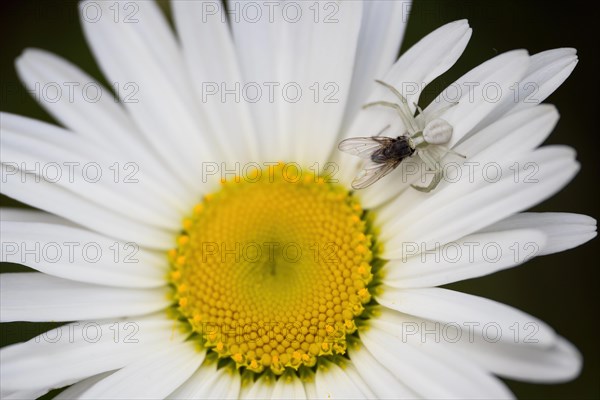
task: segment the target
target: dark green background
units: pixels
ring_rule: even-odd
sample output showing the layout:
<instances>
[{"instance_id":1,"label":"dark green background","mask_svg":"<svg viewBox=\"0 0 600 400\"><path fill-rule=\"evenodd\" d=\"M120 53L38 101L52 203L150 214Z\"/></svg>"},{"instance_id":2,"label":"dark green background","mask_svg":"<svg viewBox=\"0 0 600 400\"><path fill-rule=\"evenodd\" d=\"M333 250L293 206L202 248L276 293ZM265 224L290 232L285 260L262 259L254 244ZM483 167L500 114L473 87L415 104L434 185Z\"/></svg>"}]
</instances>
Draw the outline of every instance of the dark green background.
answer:
<instances>
[{"instance_id":1,"label":"dark green background","mask_svg":"<svg viewBox=\"0 0 600 400\"><path fill-rule=\"evenodd\" d=\"M567 188L551 199L535 207L534 211L568 211L598 217L599 193L597 189L599 149L598 75L600 70L597 33L600 15L584 2L571 1L559 3L544 1L426 1L415 2L402 49L406 50L420 38L444 23L466 17L475 31L464 56L449 72L435 81L425 93L424 104L443 87L452 82L469 69L499 53L516 48L526 48L532 53L556 47L577 47L580 62L574 72L562 87L546 101L557 105L562 118L548 142L567 144L577 149L582 170ZM574 381L559 385L537 385L507 381L519 398L600 398L600 358L598 330L599 277L596 253L598 240L594 241L569 252L537 258L520 267L478 279L451 285L455 289L491 298L521 309L544 320L575 344L584 355L583 374ZM37 47L52 51L73 61L97 79L104 81L85 42L78 21L75 1L42 1L0 2L0 36L1 60L0 109L50 121L49 117L27 94L19 85L12 61L27 47ZM0 344L4 345L28 339L48 328L52 324L2 323ZM14 206L18 203L1 196L0 206ZM19 267L5 265L3 271L14 271Z\"/></svg>"}]
</instances>

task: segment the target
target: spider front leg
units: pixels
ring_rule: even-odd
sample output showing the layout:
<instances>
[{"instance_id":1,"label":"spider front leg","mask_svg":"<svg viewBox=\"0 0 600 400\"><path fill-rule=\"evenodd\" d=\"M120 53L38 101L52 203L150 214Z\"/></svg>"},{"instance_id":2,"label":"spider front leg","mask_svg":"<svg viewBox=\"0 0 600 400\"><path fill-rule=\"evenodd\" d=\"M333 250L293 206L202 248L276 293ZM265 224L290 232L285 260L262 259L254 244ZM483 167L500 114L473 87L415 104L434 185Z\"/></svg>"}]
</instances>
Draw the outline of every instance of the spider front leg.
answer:
<instances>
[{"instance_id":1,"label":"spider front leg","mask_svg":"<svg viewBox=\"0 0 600 400\"><path fill-rule=\"evenodd\" d=\"M399 112L400 112L400 107L398 104L386 101L376 101L378 102L373 102L362 105L364 109L369 108L375 106L384 106L388 107L393 108Z\"/></svg>"},{"instance_id":2,"label":"spider front leg","mask_svg":"<svg viewBox=\"0 0 600 400\"><path fill-rule=\"evenodd\" d=\"M363 105L363 109L369 108L375 106L383 106L387 107L392 108L396 110L402 121L405 127L413 134L418 130L415 124L411 115L406 113L406 110L402 108L399 104L386 101L378 101L376 102L368 103Z\"/></svg>"},{"instance_id":3,"label":"spider front leg","mask_svg":"<svg viewBox=\"0 0 600 400\"><path fill-rule=\"evenodd\" d=\"M427 170L435 172L435 174L430 183L426 186L418 186L411 183L411 187L421 192L428 193L436 188L441 181L443 177L443 169L438 161L432 156L428 152L424 151L419 154L426 166Z\"/></svg>"},{"instance_id":4,"label":"spider front leg","mask_svg":"<svg viewBox=\"0 0 600 400\"><path fill-rule=\"evenodd\" d=\"M399 98L402 103L408 107L408 102L406 98L393 86L381 80L375 80L375 82L389 89L395 96Z\"/></svg>"},{"instance_id":5,"label":"spider front leg","mask_svg":"<svg viewBox=\"0 0 600 400\"><path fill-rule=\"evenodd\" d=\"M416 114L411 111L409 105L408 101L405 96L393 86L381 80L375 80L375 82L385 87L391 91L394 95L400 99L401 103L401 107L403 107L406 114L414 118ZM419 107L417 103L413 102L412 103L419 114L423 114L423 110Z\"/></svg>"}]
</instances>

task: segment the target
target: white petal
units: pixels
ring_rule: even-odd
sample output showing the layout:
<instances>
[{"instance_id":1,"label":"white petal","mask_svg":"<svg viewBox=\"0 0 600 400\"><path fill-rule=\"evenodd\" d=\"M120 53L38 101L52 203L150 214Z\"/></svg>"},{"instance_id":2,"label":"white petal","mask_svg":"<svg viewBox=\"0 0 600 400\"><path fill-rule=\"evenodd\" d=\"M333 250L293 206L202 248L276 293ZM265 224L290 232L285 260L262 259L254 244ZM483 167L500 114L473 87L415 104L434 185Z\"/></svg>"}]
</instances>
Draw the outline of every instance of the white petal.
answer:
<instances>
[{"instance_id":1,"label":"white petal","mask_svg":"<svg viewBox=\"0 0 600 400\"><path fill-rule=\"evenodd\" d=\"M562 84L568 77L575 67L578 61L575 49L569 48L559 48L538 53L530 57L530 65L524 77L518 82L518 86L514 85L511 89L512 96L508 96L502 99L502 103L484 120L480 122L479 126L483 126L505 114L531 107L539 104L544 100Z\"/></svg>"},{"instance_id":2,"label":"white petal","mask_svg":"<svg viewBox=\"0 0 600 400\"><path fill-rule=\"evenodd\" d=\"M559 87L569 76L574 69L578 61L576 48L557 48L537 53L531 56L530 66L526 74L522 80L522 84L534 83L533 87L519 93L519 102L513 111L525 107L539 103L543 101Z\"/></svg>"},{"instance_id":3,"label":"white petal","mask_svg":"<svg viewBox=\"0 0 600 400\"><path fill-rule=\"evenodd\" d=\"M224 399L237 399L240 390L241 382L240 374L237 370L233 371L227 368L222 368L217 370L215 363L207 365L203 365L184 383L176 390L167 397L173 399L213 399L217 400Z\"/></svg>"},{"instance_id":4,"label":"white petal","mask_svg":"<svg viewBox=\"0 0 600 400\"><path fill-rule=\"evenodd\" d=\"M190 342L166 344L160 350L145 356L117 371L93 386L82 395L80 399L113 399L118 398L125 399L163 399L192 375L205 358L205 352L199 352L196 348L196 343Z\"/></svg>"},{"instance_id":5,"label":"white petal","mask_svg":"<svg viewBox=\"0 0 600 400\"><path fill-rule=\"evenodd\" d=\"M539 230L545 234L548 238L546 244L540 250L539 255L544 255L564 251L578 246L592 239L597 235L596 228L596 220L588 216L578 214L562 213L518 213L483 229L481 232L507 231L517 229L534 229Z\"/></svg>"},{"instance_id":6,"label":"white petal","mask_svg":"<svg viewBox=\"0 0 600 400\"><path fill-rule=\"evenodd\" d=\"M364 398L373 399L377 398L377 397L371 387L367 383L364 376L359 373L353 363L348 363L341 367L346 375L351 379L354 384L362 393Z\"/></svg>"},{"instance_id":7,"label":"white petal","mask_svg":"<svg viewBox=\"0 0 600 400\"><path fill-rule=\"evenodd\" d=\"M543 232L523 227L523 229L509 229L502 231L491 230L487 233L476 233L431 250L423 251L417 243L405 243L402 258L390 260L382 269L383 281L386 285L398 288L411 288L439 286L459 281L487 275L501 270L519 265L534 256L539 255L546 245L547 237Z\"/></svg>"},{"instance_id":8,"label":"white petal","mask_svg":"<svg viewBox=\"0 0 600 400\"><path fill-rule=\"evenodd\" d=\"M46 223L62 225L77 226L69 221L58 216L38 210L17 208L0 208L0 221L5 222L23 222Z\"/></svg>"},{"instance_id":9,"label":"white petal","mask_svg":"<svg viewBox=\"0 0 600 400\"><path fill-rule=\"evenodd\" d=\"M500 381L476 366L447 354L431 354L392 335L377 327L373 326L361 333L361 339L369 351L398 379L402 381L420 396L427 398L454 398L458 399L471 398L478 399L485 398L496 399L513 397Z\"/></svg>"},{"instance_id":10,"label":"white petal","mask_svg":"<svg viewBox=\"0 0 600 400\"><path fill-rule=\"evenodd\" d=\"M530 382L543 383L560 383L572 380L580 374L583 362L583 358L579 351L572 344L562 337L558 337L553 347L541 349L533 346L525 347L507 345L501 342L495 343L489 343L481 341L461 346L460 350L463 354L491 372L506 378Z\"/></svg>"},{"instance_id":11,"label":"white petal","mask_svg":"<svg viewBox=\"0 0 600 400\"><path fill-rule=\"evenodd\" d=\"M143 315L166 308L169 304L166 287L151 289L128 289L87 284L54 277L40 273L4 273L0 275L1 322L20 321L31 321L35 322L56 321L88 320L102 318L117 318L127 316Z\"/></svg>"},{"instance_id":12,"label":"white petal","mask_svg":"<svg viewBox=\"0 0 600 400\"><path fill-rule=\"evenodd\" d=\"M110 371L99 374L93 376L78 382L58 394L53 400L77 400L86 391L98 382L107 377L111 375L115 371Z\"/></svg>"},{"instance_id":13,"label":"white petal","mask_svg":"<svg viewBox=\"0 0 600 400\"><path fill-rule=\"evenodd\" d=\"M104 148L119 152L125 149L130 153L137 153L141 147L145 151L149 150L129 117L117 103L108 89L74 65L54 54L40 49L26 49L22 55L16 60L16 67L20 77L26 87L35 93L34 98L54 117L69 129L82 135Z\"/></svg>"},{"instance_id":14,"label":"white petal","mask_svg":"<svg viewBox=\"0 0 600 400\"><path fill-rule=\"evenodd\" d=\"M269 6L254 3L263 17L256 21L250 21L246 18L239 18L239 13L247 2L229 1L229 10L238 10L238 18L232 17L231 23L245 81L261 86L263 95L251 107L261 139L260 147L266 160L292 159L310 166L318 162L320 168L332 149L340 127L349 93L363 7L361 2L314 3L302 2L275 3L275 12L269 13ZM270 96L264 83L274 83L274 97ZM288 17L297 11L300 16L297 22L291 22ZM329 16L333 21L325 21Z\"/></svg>"},{"instance_id":15,"label":"white petal","mask_svg":"<svg viewBox=\"0 0 600 400\"><path fill-rule=\"evenodd\" d=\"M572 149L562 146L547 146L530 153L519 155L492 166L499 175L490 178L484 170L491 164L479 162L472 171L468 171L468 167L463 167L461 181L449 183L438 191L418 202L406 202L403 195L398 196L394 201L386 205L377 216L382 226L380 239L386 243L386 247L382 255L385 259L402 257L402 243L417 243L428 249L434 248L437 243L444 244L474 232L515 213L531 207L554 194L571 180L579 168Z\"/></svg>"},{"instance_id":16,"label":"white petal","mask_svg":"<svg viewBox=\"0 0 600 400\"><path fill-rule=\"evenodd\" d=\"M294 159L299 162L312 165L316 162L321 166L329 159L330 154L336 143L351 89L352 78L363 10L363 2L336 2L337 11L334 17L337 22L333 23L321 22L316 24L310 13L315 6L308 2L302 2L306 17L301 21L302 25L296 26L287 22L281 49L280 71L283 82L298 82L306 93L297 103L285 101L281 102L280 141L282 150L292 146ZM318 2L317 7L323 7L321 17L325 19L330 7ZM313 89L316 85L318 96Z\"/></svg>"},{"instance_id":17,"label":"white petal","mask_svg":"<svg viewBox=\"0 0 600 400\"><path fill-rule=\"evenodd\" d=\"M462 54L471 36L472 30L466 20L459 20L445 25L437 29L423 38L402 55L385 75L377 78L395 87L407 100L412 110L416 109L413 102L417 102L424 87L451 67ZM397 130L400 134L406 129L399 120L398 115L394 110L383 108L371 108L363 111L351 129L349 136L366 136L367 119L371 125L368 130L375 133L388 124L393 124L392 131ZM390 90L380 85L373 84L369 98L369 102L385 100L396 103L400 101Z\"/></svg>"},{"instance_id":18,"label":"white petal","mask_svg":"<svg viewBox=\"0 0 600 400\"><path fill-rule=\"evenodd\" d=\"M165 250L171 248L174 243L174 236L167 231L134 221L101 205L94 204L72 192L59 186L40 179L30 174L22 174L21 176L26 182L12 180L2 185L2 193L17 200L46 211L68 219L76 223L111 237L136 243L141 246ZM21 172L2 163L2 174L13 177Z\"/></svg>"},{"instance_id":19,"label":"white petal","mask_svg":"<svg viewBox=\"0 0 600 400\"><path fill-rule=\"evenodd\" d=\"M148 317L125 320L78 322L62 326L38 336L27 342L11 345L0 349L0 380L2 392L58 388L66 386L96 374L121 368L144 354L155 351L157 347L162 347L171 341L182 341L182 336L173 333L173 320L168 319L162 313Z\"/></svg>"},{"instance_id":20,"label":"white petal","mask_svg":"<svg viewBox=\"0 0 600 400\"><path fill-rule=\"evenodd\" d=\"M220 159L216 146L212 143L205 125L196 110L200 108L188 86L189 78L181 52L165 18L156 3L146 1L132 2L126 1L117 3L123 18L133 19L129 23L113 18L113 3L85 1L80 4L81 21L84 33L97 62L109 81L119 83L124 89L127 84L132 88L119 93L124 105L139 129L173 174L174 178L196 190L198 196L202 191L202 186L197 178L202 168L202 162ZM136 90L133 99L127 99Z\"/></svg>"},{"instance_id":21,"label":"white petal","mask_svg":"<svg viewBox=\"0 0 600 400\"><path fill-rule=\"evenodd\" d=\"M242 82L241 74L231 34L224 16L226 14L222 4L212 1L173 1L171 5L178 33L181 40L183 53L187 68L194 84L197 99L203 106L198 110L209 123L211 131L219 142L228 161L257 160L258 154L258 141L247 101L234 101L236 97L229 92ZM210 37L210 40L200 39Z\"/></svg>"},{"instance_id":22,"label":"white petal","mask_svg":"<svg viewBox=\"0 0 600 400\"><path fill-rule=\"evenodd\" d=\"M306 395L308 399L319 399L317 388L316 389L315 374L311 371L304 376L302 381Z\"/></svg>"},{"instance_id":23,"label":"white petal","mask_svg":"<svg viewBox=\"0 0 600 400\"><path fill-rule=\"evenodd\" d=\"M522 78L530 64L529 57L525 50L516 50L501 54L476 67L453 83L435 99L425 110L426 115L432 113L455 102L460 103L446 111L441 117L447 121L454 127L453 136L448 146L451 147L464 137L482 120L498 106L502 99L513 95L509 88Z\"/></svg>"},{"instance_id":24,"label":"white petal","mask_svg":"<svg viewBox=\"0 0 600 400\"><path fill-rule=\"evenodd\" d=\"M374 80L383 77L393 64L397 57L405 30L411 6L411 1L370 0L363 3L363 13L355 60L350 95L349 93L344 125L341 131L345 132L374 87Z\"/></svg>"},{"instance_id":25,"label":"white petal","mask_svg":"<svg viewBox=\"0 0 600 400\"><path fill-rule=\"evenodd\" d=\"M318 399L360 399L367 398L367 395L362 392L356 382L340 367L334 363L328 362L321 362L318 369L315 374L315 381Z\"/></svg>"},{"instance_id":26,"label":"white petal","mask_svg":"<svg viewBox=\"0 0 600 400\"><path fill-rule=\"evenodd\" d=\"M31 141L35 139L44 142L51 138L54 145L58 143L64 145L65 149L76 149L76 153L67 160L68 164L62 165L63 181L73 181L75 177L80 179L90 176L92 180L96 180L93 168L89 170L84 168L95 167L90 163L108 159L110 163L101 171L103 175L97 179L105 184L112 177L113 186L119 183L121 190L129 189L123 186L140 186L139 190L147 190L157 197L156 201L166 202L187 212L190 206L185 200L190 196L186 187L177 182L173 177L155 157L146 149L142 146L134 143L126 146L112 141L108 144L100 147L91 138L83 136L48 123L13 114L2 112L0 116L2 120L1 132L12 132L17 134L17 140L13 144L22 143L18 140L25 136ZM75 164L82 156L77 154L87 148L86 157L80 164ZM127 131L119 134L124 137L133 136L134 132ZM37 150L37 156L43 158L49 156ZM32 150L27 146L20 151L27 151L29 155ZM3 144L8 138L3 134L1 138ZM60 160L51 159L52 163Z\"/></svg>"},{"instance_id":27,"label":"white petal","mask_svg":"<svg viewBox=\"0 0 600 400\"><path fill-rule=\"evenodd\" d=\"M272 395L275 385L274 378L269 374L263 374L257 381L253 382L249 382L245 384L242 384L240 396L241 399L254 399L258 400L271 399Z\"/></svg>"},{"instance_id":28,"label":"white petal","mask_svg":"<svg viewBox=\"0 0 600 400\"><path fill-rule=\"evenodd\" d=\"M476 324L473 329L492 339L511 341L512 337L501 332L509 332L517 323L517 326L534 325L537 329L535 336L528 345L546 347L551 346L555 340L556 334L553 329L539 319L504 304L480 297L440 288L398 289L386 286L382 286L376 297L377 301L384 306L404 313L431 320L462 325L469 323Z\"/></svg>"},{"instance_id":29,"label":"white petal","mask_svg":"<svg viewBox=\"0 0 600 400\"><path fill-rule=\"evenodd\" d=\"M257 20L243 17L244 1L228 0L228 9L236 12L229 19L243 80L240 85L249 83L262 89L262 96L257 100L249 104L259 145L261 158L271 161L279 160L282 156L278 153L280 149L277 143L279 116L274 96L271 102L267 95L268 91L265 83L280 84L276 87L281 89L281 80L279 76L279 58L283 56L274 50L282 39L281 31L281 13L272 13L268 7L261 3L253 3L250 9L263 17ZM281 2L272 4L281 7ZM282 100L277 95L277 104ZM269 17L274 14L274 18Z\"/></svg>"},{"instance_id":30,"label":"white petal","mask_svg":"<svg viewBox=\"0 0 600 400\"><path fill-rule=\"evenodd\" d=\"M359 348L350 350L349 355L355 367L366 383L367 383L378 399L411 399L417 397L416 393L411 390L403 383L399 380L389 371L370 353L366 347L362 346Z\"/></svg>"},{"instance_id":31,"label":"white petal","mask_svg":"<svg viewBox=\"0 0 600 400\"><path fill-rule=\"evenodd\" d=\"M2 163L8 167L22 171L5 177L3 183L7 185L23 184L25 179L23 172L29 172L39 180L44 179L76 194L92 203L100 205L111 204L115 212L141 222L167 229L178 229L177 223L183 215L175 207L176 203L167 197L159 195L166 189L153 179L152 171L143 171L140 165L123 155L116 155L104 149L99 151L98 145L85 138L68 131L36 121L8 114L3 116L1 143L2 147L1 151ZM51 141L49 136L41 134L37 129L45 124L44 131L52 132Z\"/></svg>"},{"instance_id":32,"label":"white petal","mask_svg":"<svg viewBox=\"0 0 600 400\"><path fill-rule=\"evenodd\" d=\"M74 65L59 56L43 50L30 48L25 50L21 56L16 60L16 68L20 78L29 91L34 93L34 98L54 117L69 129L83 135L106 149L108 143L118 144L129 147L133 143L143 146L143 142L138 141L136 129L125 112L117 103L108 89Z\"/></svg>"},{"instance_id":33,"label":"white petal","mask_svg":"<svg viewBox=\"0 0 600 400\"><path fill-rule=\"evenodd\" d=\"M271 395L271 399L297 399L299 400L307 398L304 387L300 379L293 373L290 373L280 377L275 384L275 386Z\"/></svg>"},{"instance_id":34,"label":"white petal","mask_svg":"<svg viewBox=\"0 0 600 400\"><path fill-rule=\"evenodd\" d=\"M535 340L537 332L534 326L516 326L502 334L511 337L511 340L494 340L474 331L472 325L443 324L400 313L384 308L376 322L377 327L398 338L404 343L416 346L429 354L456 353L454 359L473 363L490 372L507 378L525 381L549 383L562 382L573 379L579 374L582 364L582 357L575 347L560 336L556 336L556 340L550 347L541 347L535 344Z\"/></svg>"},{"instance_id":35,"label":"white petal","mask_svg":"<svg viewBox=\"0 0 600 400\"><path fill-rule=\"evenodd\" d=\"M455 148L460 154L468 155L468 161L474 161L478 162L489 161L500 162L510 155L529 152L543 143L553 130L559 118L558 112L553 105L541 105L540 106L528 108L508 115L476 133Z\"/></svg>"},{"instance_id":36,"label":"white petal","mask_svg":"<svg viewBox=\"0 0 600 400\"><path fill-rule=\"evenodd\" d=\"M2 393L2 400L29 400L36 399L47 393L50 391L45 389L43 390L26 390L15 392L9 393L11 394L6 394Z\"/></svg>"},{"instance_id":37,"label":"white petal","mask_svg":"<svg viewBox=\"0 0 600 400\"><path fill-rule=\"evenodd\" d=\"M120 242L86 230L72 226L59 225L50 223L14 222L2 220L0 231L2 238L2 246L0 254L0 261L22 264L50 275L77 281L118 287L149 288L163 286L168 265L165 255L142 249L134 243Z\"/></svg>"},{"instance_id":38,"label":"white petal","mask_svg":"<svg viewBox=\"0 0 600 400\"><path fill-rule=\"evenodd\" d=\"M487 127L475 133L455 148L458 153L468 156L464 162L457 163L456 157L447 157L441 161L441 165L445 170L447 175L436 189L438 193L446 186L450 184L454 185L458 179L472 179L471 171L461 171L457 179L447 176L455 172L457 164L470 166L502 163L510 157L533 150L547 138L558 120L558 113L555 107L550 105L540 105L504 117ZM373 186L362 192L361 201L365 207L373 207L381 204L388 200L397 197L404 189L402 204L420 204L430 196L415 190L406 190L410 184L415 184L424 175L419 161L410 160L402 163L388 178L395 181L393 185ZM390 212L397 212L389 208L383 214Z\"/></svg>"}]
</instances>

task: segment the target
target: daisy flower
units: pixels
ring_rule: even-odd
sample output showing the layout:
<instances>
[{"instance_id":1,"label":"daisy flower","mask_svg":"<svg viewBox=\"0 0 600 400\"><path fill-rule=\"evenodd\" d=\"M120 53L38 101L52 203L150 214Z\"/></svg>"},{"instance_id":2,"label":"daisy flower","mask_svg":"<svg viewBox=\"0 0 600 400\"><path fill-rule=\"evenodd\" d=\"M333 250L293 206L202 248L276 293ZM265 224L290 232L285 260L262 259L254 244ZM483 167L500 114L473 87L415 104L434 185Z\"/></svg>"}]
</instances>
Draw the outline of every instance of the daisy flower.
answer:
<instances>
[{"instance_id":1,"label":"daisy flower","mask_svg":"<svg viewBox=\"0 0 600 400\"><path fill-rule=\"evenodd\" d=\"M582 358L576 349L543 321L498 302L438 287L516 266L533 256L550 254L578 246L597 235L593 218L565 213L523 213L566 186L580 168L571 147L542 145L559 118L554 106L539 104L565 80L578 62L574 49L554 49L530 56L524 49L507 52L482 63L452 84L423 110L415 112L422 89L457 62L472 33L465 20L441 26L395 60L409 8L405 2L235 2L188 1L172 2L175 33L154 2L84 2L78 6L87 43L120 102L107 95L110 91L64 58L30 48L15 62L22 81L61 126L2 113L2 193L43 211L2 209L2 261L20 263L39 272L1 274L1 321L69 322L26 342L0 349L2 398L32 398L69 385L56 398L512 398L500 377L535 382L562 382L578 376ZM449 154L439 155L445 178L428 194L410 188L414 184L426 184L433 177L416 155L380 181L363 190L352 190L350 184L362 168L361 159L337 151L340 139L374 136L386 127L388 136L400 136L414 121L444 120ZM390 107L361 108L365 103L402 100L374 79L388 83L406 98L404 119Z\"/></svg>"}]
</instances>

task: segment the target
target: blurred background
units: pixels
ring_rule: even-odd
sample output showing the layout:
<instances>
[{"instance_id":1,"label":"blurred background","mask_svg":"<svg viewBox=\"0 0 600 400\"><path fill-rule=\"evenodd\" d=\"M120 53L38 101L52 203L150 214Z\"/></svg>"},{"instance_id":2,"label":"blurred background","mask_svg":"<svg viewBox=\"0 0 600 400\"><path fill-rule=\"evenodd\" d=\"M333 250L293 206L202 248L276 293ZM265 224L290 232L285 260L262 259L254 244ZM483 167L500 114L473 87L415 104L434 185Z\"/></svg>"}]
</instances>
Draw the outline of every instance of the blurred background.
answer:
<instances>
[{"instance_id":1,"label":"blurred background","mask_svg":"<svg viewBox=\"0 0 600 400\"><path fill-rule=\"evenodd\" d=\"M600 17L596 8L588 7L589 3L574 1L559 3L544 1L444 1L416 0L413 6L401 52L407 49L422 37L444 23L468 17L474 33L464 55L452 69L432 83L425 92L420 105L426 105L442 89L473 67L498 54L516 48L524 48L533 53L556 47L576 47L580 61L570 78L545 101L557 105L562 118L546 143L570 145L577 150L582 169L568 187L532 211L559 211L586 214L596 218L600 216L599 164L600 154L596 97L599 92L599 44L596 27ZM568 252L536 258L522 266L486 277L450 285L450 288L490 298L523 310L545 321L576 345L585 357L582 374L572 382L556 385L541 385L506 381L519 398L546 398L574 399L600 398L600 351L598 329L600 291L597 255L598 239ZM79 23L75 1L32 1L0 2L0 110L53 121L21 86L15 73L14 60L26 47L39 47L56 53L74 62L96 79L106 84L84 40ZM27 340L55 326L54 324L8 323L0 326L0 346ZM24 267L4 264L1 272L25 271ZM1 196L0 206L23 206L11 199ZM168 12L168 2L160 1L161 6ZM52 398L52 393L43 398Z\"/></svg>"}]
</instances>

